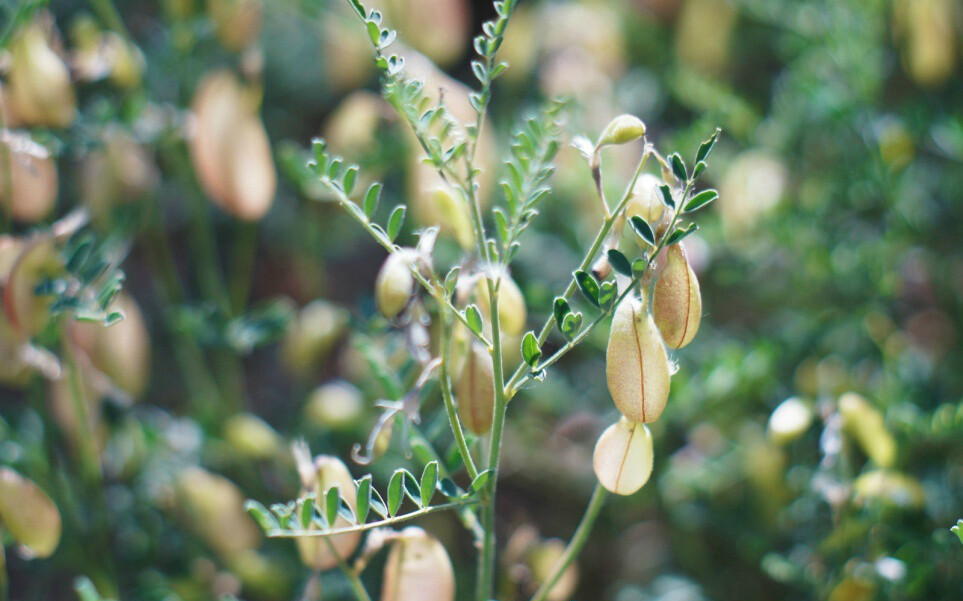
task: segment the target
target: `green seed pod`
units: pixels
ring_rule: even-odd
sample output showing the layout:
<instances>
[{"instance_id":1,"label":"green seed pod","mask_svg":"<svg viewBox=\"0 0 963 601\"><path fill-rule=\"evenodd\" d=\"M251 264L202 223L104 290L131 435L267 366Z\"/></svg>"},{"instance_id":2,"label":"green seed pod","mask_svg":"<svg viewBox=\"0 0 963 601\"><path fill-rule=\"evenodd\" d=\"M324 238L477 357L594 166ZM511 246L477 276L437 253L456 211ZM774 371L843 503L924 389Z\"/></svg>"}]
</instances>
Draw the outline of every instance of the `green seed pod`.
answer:
<instances>
[{"instance_id":1,"label":"green seed pod","mask_svg":"<svg viewBox=\"0 0 963 601\"><path fill-rule=\"evenodd\" d=\"M493 361L491 356L484 347L476 343L472 345L456 385L459 419L474 434L481 435L489 431L492 425L494 406L494 380Z\"/></svg>"},{"instance_id":2,"label":"green seed pod","mask_svg":"<svg viewBox=\"0 0 963 601\"><path fill-rule=\"evenodd\" d=\"M529 551L526 558L526 562L531 572L532 580L540 585L546 581L565 552L565 542L557 538L553 538L535 544ZM563 572L556 583L546 597L547 601L566 601L572 598L579 579L579 571L577 563L572 562Z\"/></svg>"},{"instance_id":3,"label":"green seed pod","mask_svg":"<svg viewBox=\"0 0 963 601\"><path fill-rule=\"evenodd\" d=\"M356 507L357 491L349 470L341 460L332 456L320 455L313 460L313 472L305 472L303 467L299 465L304 490L302 494L315 493L317 499L321 499L333 487L338 487L340 495L352 510ZM304 564L313 570L326 570L339 565L339 559L344 560L352 554L360 542L362 532L349 532L324 538L318 537L296 539L299 553ZM340 515L335 522L334 527L339 528L352 525Z\"/></svg>"},{"instance_id":4,"label":"green seed pod","mask_svg":"<svg viewBox=\"0 0 963 601\"><path fill-rule=\"evenodd\" d=\"M346 381L338 380L323 384L315 389L310 395L304 410L304 415L310 423L321 429L340 430L348 429L357 423L364 411L363 395L357 387Z\"/></svg>"},{"instance_id":5,"label":"green seed pod","mask_svg":"<svg viewBox=\"0 0 963 601\"><path fill-rule=\"evenodd\" d=\"M593 465L594 471L602 486L611 492L622 495L631 495L640 489L650 477L653 465L653 444L650 432L646 425L629 421L623 416L619 421L607 428L598 439L593 455Z\"/></svg>"},{"instance_id":6,"label":"green seed pod","mask_svg":"<svg viewBox=\"0 0 963 601\"><path fill-rule=\"evenodd\" d=\"M241 413L231 416L226 422L224 428L224 437L233 449L243 456L252 459L267 459L273 457L280 448L280 439L278 433L259 417L251 413Z\"/></svg>"},{"instance_id":7,"label":"green seed pod","mask_svg":"<svg viewBox=\"0 0 963 601\"><path fill-rule=\"evenodd\" d=\"M70 74L62 59L51 49L46 35L40 24L35 23L22 30L11 43L10 88L10 101L17 123L27 126L42 126L65 128L74 121L76 114L76 97L70 81Z\"/></svg>"},{"instance_id":8,"label":"green seed pod","mask_svg":"<svg viewBox=\"0 0 963 601\"><path fill-rule=\"evenodd\" d=\"M378 274L375 285L375 295L378 308L383 315L390 319L396 318L406 307L413 293L415 280L410 267L417 258L415 249L405 248L388 256Z\"/></svg>"},{"instance_id":9,"label":"green seed pod","mask_svg":"<svg viewBox=\"0 0 963 601\"><path fill-rule=\"evenodd\" d=\"M862 473L853 483L854 499L859 506L873 500L904 508L918 508L923 505L925 498L925 492L921 484L915 479L908 475L892 470L878 469Z\"/></svg>"},{"instance_id":10,"label":"green seed pod","mask_svg":"<svg viewBox=\"0 0 963 601\"><path fill-rule=\"evenodd\" d=\"M632 115L624 114L613 119L606 127L603 131L597 144L598 148L609 145L615 145L628 143L638 139L644 136L646 131L645 124L638 118Z\"/></svg>"},{"instance_id":11,"label":"green seed pod","mask_svg":"<svg viewBox=\"0 0 963 601\"><path fill-rule=\"evenodd\" d=\"M642 301L631 297L620 304L613 317L606 353L606 372L608 387L616 406L625 417L634 422L652 422L658 419L664 409L668 397L670 385L669 363L663 342L652 318L647 312Z\"/></svg>"},{"instance_id":12,"label":"green seed pod","mask_svg":"<svg viewBox=\"0 0 963 601\"><path fill-rule=\"evenodd\" d=\"M669 347L678 349L688 344L697 333L701 319L702 307L701 294L698 280L687 259L684 249L677 243L667 248L666 265L655 286L653 300L653 311L654 319L665 342Z\"/></svg>"},{"instance_id":13,"label":"green seed pod","mask_svg":"<svg viewBox=\"0 0 963 601\"><path fill-rule=\"evenodd\" d=\"M498 310L499 324L502 331L513 336L519 336L525 327L527 318L527 311L524 297L518 286L507 273L503 272L498 287ZM482 274L479 278L475 288L476 303L486 319L490 324L490 303L487 278Z\"/></svg>"},{"instance_id":14,"label":"green seed pod","mask_svg":"<svg viewBox=\"0 0 963 601\"><path fill-rule=\"evenodd\" d=\"M0 525L11 533L16 541L29 551L30 555L41 558L50 556L58 546L61 533L61 520L59 512L50 497L33 482L10 468L0 466Z\"/></svg>"},{"instance_id":15,"label":"green seed pod","mask_svg":"<svg viewBox=\"0 0 963 601\"><path fill-rule=\"evenodd\" d=\"M838 402L839 412L843 419L844 430L854 438L868 457L879 466L885 468L891 467L895 462L897 449L895 440L885 425L883 415L863 397L857 393L847 392L840 397Z\"/></svg>"},{"instance_id":16,"label":"green seed pod","mask_svg":"<svg viewBox=\"0 0 963 601\"><path fill-rule=\"evenodd\" d=\"M334 347L345 330L349 316L346 310L321 299L310 302L300 310L284 338L282 345L282 357L286 367L300 377L312 377L316 374L320 364Z\"/></svg>"},{"instance_id":17,"label":"green seed pod","mask_svg":"<svg viewBox=\"0 0 963 601\"><path fill-rule=\"evenodd\" d=\"M453 601L455 597L455 584L453 567L444 546L436 539L418 527L409 527L404 529L393 543L385 566L381 601Z\"/></svg>"},{"instance_id":18,"label":"green seed pod","mask_svg":"<svg viewBox=\"0 0 963 601\"><path fill-rule=\"evenodd\" d=\"M186 469L179 474L177 481L180 505L185 511L191 527L213 549L225 559L253 549L259 545L261 537L260 532L253 520L244 509L245 495L233 482L222 476L213 474L199 467L192 467Z\"/></svg>"},{"instance_id":19,"label":"green seed pod","mask_svg":"<svg viewBox=\"0 0 963 601\"><path fill-rule=\"evenodd\" d=\"M640 176L633 187L632 194L626 206L626 216L630 218L634 216L640 216L651 225L657 224L664 214L665 207L659 187L663 182L656 176L647 173Z\"/></svg>"},{"instance_id":20,"label":"green seed pod","mask_svg":"<svg viewBox=\"0 0 963 601\"><path fill-rule=\"evenodd\" d=\"M770 416L767 432L770 440L777 444L786 444L802 436L812 423L813 412L809 405L797 397L791 397L779 404Z\"/></svg>"}]
</instances>

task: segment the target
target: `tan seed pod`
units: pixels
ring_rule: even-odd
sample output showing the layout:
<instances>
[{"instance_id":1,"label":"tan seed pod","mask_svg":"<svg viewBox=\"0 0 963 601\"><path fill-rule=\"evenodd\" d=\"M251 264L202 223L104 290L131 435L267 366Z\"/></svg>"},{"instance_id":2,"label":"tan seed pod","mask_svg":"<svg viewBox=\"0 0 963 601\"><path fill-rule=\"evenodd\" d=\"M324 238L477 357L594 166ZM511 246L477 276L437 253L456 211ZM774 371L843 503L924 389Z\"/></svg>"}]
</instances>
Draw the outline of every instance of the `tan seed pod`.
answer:
<instances>
[{"instance_id":1,"label":"tan seed pod","mask_svg":"<svg viewBox=\"0 0 963 601\"><path fill-rule=\"evenodd\" d=\"M406 308L414 290L415 280L411 270L412 263L417 260L417 254L414 249L406 248L389 255L383 264L377 276L375 284L375 291L376 303L380 312L387 318L392 319L396 317Z\"/></svg>"},{"instance_id":2,"label":"tan seed pod","mask_svg":"<svg viewBox=\"0 0 963 601\"><path fill-rule=\"evenodd\" d=\"M682 348L690 342L697 332L701 321L702 305L699 282L687 259L684 249L678 243L667 248L667 256L666 265L655 286L653 298L653 316L665 342L671 348Z\"/></svg>"},{"instance_id":3,"label":"tan seed pod","mask_svg":"<svg viewBox=\"0 0 963 601\"><path fill-rule=\"evenodd\" d=\"M626 216L630 218L634 216L639 216L653 226L661 220L665 207L659 187L663 181L651 174L646 173L640 176L633 187L632 194L626 206Z\"/></svg>"},{"instance_id":4,"label":"tan seed pod","mask_svg":"<svg viewBox=\"0 0 963 601\"><path fill-rule=\"evenodd\" d=\"M629 297L620 304L613 317L606 353L606 372L608 387L616 406L623 415L633 422L651 422L657 420L664 409L668 397L670 385L669 363L663 342L652 318L647 312L641 300Z\"/></svg>"},{"instance_id":5,"label":"tan seed pod","mask_svg":"<svg viewBox=\"0 0 963 601\"><path fill-rule=\"evenodd\" d=\"M325 494L333 487L338 487L340 496L353 511L356 506L357 498L357 490L347 466L335 456L320 455L313 460L313 474L309 475L302 473L303 494L313 492L317 499L323 499ZM326 570L334 567L351 555L357 547L361 538L361 532L349 532L323 538L319 537L297 538L297 547L303 563L308 567L315 570ZM352 525L344 518L339 516L334 525L335 529ZM299 464L299 471L304 469Z\"/></svg>"},{"instance_id":6,"label":"tan seed pod","mask_svg":"<svg viewBox=\"0 0 963 601\"><path fill-rule=\"evenodd\" d=\"M456 385L456 393L458 404L458 411L460 420L472 433L480 435L489 431L493 423L494 400L494 380L493 361L491 356L485 348L475 342L471 348Z\"/></svg>"},{"instance_id":7,"label":"tan seed pod","mask_svg":"<svg viewBox=\"0 0 963 601\"><path fill-rule=\"evenodd\" d=\"M22 338L29 338L40 332L46 325L50 318L49 308L52 302L50 297L38 296L35 292L37 286L43 279L55 277L63 274L65 267L62 259L55 246L54 237L47 235L37 235L24 244L20 253L13 265L3 288L3 306L6 316L14 331Z\"/></svg>"},{"instance_id":8,"label":"tan seed pod","mask_svg":"<svg viewBox=\"0 0 963 601\"><path fill-rule=\"evenodd\" d=\"M267 135L248 94L233 74L227 71L216 71L206 76L199 85L192 104L195 126L190 141L191 156L201 184L205 191L219 207L238 218L248 220L258 220L270 209L276 189L276 173Z\"/></svg>"},{"instance_id":9,"label":"tan seed pod","mask_svg":"<svg viewBox=\"0 0 963 601\"><path fill-rule=\"evenodd\" d=\"M219 42L227 49L234 52L240 52L255 42L260 35L263 17L263 6L261 0L207 0L207 14L214 25L215 33Z\"/></svg>"},{"instance_id":10,"label":"tan seed pod","mask_svg":"<svg viewBox=\"0 0 963 601\"><path fill-rule=\"evenodd\" d=\"M49 45L46 33L40 23L34 23L21 31L11 44L11 60L9 81L11 106L17 123L27 126L46 126L60 128L68 127L76 117L76 97L70 81L70 76L67 66Z\"/></svg>"},{"instance_id":11,"label":"tan seed pod","mask_svg":"<svg viewBox=\"0 0 963 601\"><path fill-rule=\"evenodd\" d=\"M623 144L634 141L644 136L646 129L645 124L638 118L632 115L624 114L614 118L606 127L603 131L597 144L598 147Z\"/></svg>"},{"instance_id":12,"label":"tan seed pod","mask_svg":"<svg viewBox=\"0 0 963 601\"><path fill-rule=\"evenodd\" d=\"M498 310L499 324L502 331L513 336L519 336L525 328L527 317L527 311L524 297L520 289L507 273L503 272L501 276L501 281L498 287ZM487 323L490 323L490 302L487 278L483 273L479 277L475 288L476 302L480 310L485 317Z\"/></svg>"},{"instance_id":13,"label":"tan seed pod","mask_svg":"<svg viewBox=\"0 0 963 601\"><path fill-rule=\"evenodd\" d=\"M281 446L280 436L273 428L259 417L251 413L244 412L233 415L226 420L223 433L225 441L230 445L232 449L244 457L257 460L269 459L275 455Z\"/></svg>"},{"instance_id":14,"label":"tan seed pod","mask_svg":"<svg viewBox=\"0 0 963 601\"><path fill-rule=\"evenodd\" d=\"M7 165L0 165L0 204L17 220L32 223L38 222L48 215L54 207L58 191L58 175L54 159L45 148L33 142L27 135L19 133L8 133L0 144L0 161L8 160ZM9 172L9 185L7 178Z\"/></svg>"},{"instance_id":15,"label":"tan seed pod","mask_svg":"<svg viewBox=\"0 0 963 601\"><path fill-rule=\"evenodd\" d=\"M455 586L454 571L449 557L443 545L436 539L418 527L409 527L404 529L393 543L385 566L381 601L453 601L455 597Z\"/></svg>"},{"instance_id":16,"label":"tan seed pod","mask_svg":"<svg viewBox=\"0 0 963 601\"><path fill-rule=\"evenodd\" d=\"M30 555L41 558L50 556L58 546L61 534L61 519L58 509L48 495L32 481L10 468L0 466L0 526L9 531L17 542L28 550Z\"/></svg>"},{"instance_id":17,"label":"tan seed pod","mask_svg":"<svg viewBox=\"0 0 963 601\"><path fill-rule=\"evenodd\" d=\"M640 489L650 477L653 465L653 444L651 434L646 425L629 421L624 417L604 431L597 441L593 455L593 467L600 484L611 492L622 495L631 495Z\"/></svg>"}]
</instances>

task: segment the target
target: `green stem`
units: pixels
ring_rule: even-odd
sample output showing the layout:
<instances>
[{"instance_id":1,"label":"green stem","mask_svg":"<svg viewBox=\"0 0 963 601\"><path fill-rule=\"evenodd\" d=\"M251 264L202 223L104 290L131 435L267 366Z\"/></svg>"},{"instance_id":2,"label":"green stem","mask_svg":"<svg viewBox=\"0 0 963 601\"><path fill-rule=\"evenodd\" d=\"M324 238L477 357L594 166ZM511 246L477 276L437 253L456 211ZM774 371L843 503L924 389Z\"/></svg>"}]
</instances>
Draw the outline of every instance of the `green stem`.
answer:
<instances>
[{"instance_id":1,"label":"green stem","mask_svg":"<svg viewBox=\"0 0 963 601\"><path fill-rule=\"evenodd\" d=\"M0 601L9 601L9 594L8 573L5 554L5 550L2 544L2 539L3 531L1 526L0 529Z\"/></svg>"},{"instance_id":2,"label":"green stem","mask_svg":"<svg viewBox=\"0 0 963 601\"><path fill-rule=\"evenodd\" d=\"M600 484L596 484L595 489L577 528L566 548L548 576L533 596L531 601L545 601L555 585L572 562L578 557L587 541L595 522L607 496L607 492Z\"/></svg>"},{"instance_id":3,"label":"green stem","mask_svg":"<svg viewBox=\"0 0 963 601\"><path fill-rule=\"evenodd\" d=\"M626 188L620 201L603 222L593 242L577 270L585 271L589 269L596 255L601 248L613 224L629 201L633 189L645 166L650 152L648 147L640 159L634 174ZM517 391L522 381L527 375L528 365L523 362L516 370L509 380L505 391L508 399L512 398ZM555 318L553 313L547 319L540 331L537 338L539 346L544 344L555 324ZM566 299L570 299L578 287L573 276L562 295Z\"/></svg>"},{"instance_id":4,"label":"green stem","mask_svg":"<svg viewBox=\"0 0 963 601\"><path fill-rule=\"evenodd\" d=\"M256 221L238 221L236 225L232 257L232 264L229 279L229 288L232 312L236 315L242 313L247 305L253 276L252 272L257 252L257 241L258 227Z\"/></svg>"},{"instance_id":5,"label":"green stem","mask_svg":"<svg viewBox=\"0 0 963 601\"><path fill-rule=\"evenodd\" d=\"M125 26L118 10L111 0L89 0L94 11L107 27L130 40L130 36Z\"/></svg>"},{"instance_id":6,"label":"green stem","mask_svg":"<svg viewBox=\"0 0 963 601\"><path fill-rule=\"evenodd\" d=\"M353 593L358 601L371 601L371 598L360 579L359 575L349 567L337 551L329 537L324 537L324 540L333 556L338 560L339 566L342 571L349 581Z\"/></svg>"},{"instance_id":7,"label":"green stem","mask_svg":"<svg viewBox=\"0 0 963 601\"><path fill-rule=\"evenodd\" d=\"M450 426L467 472L472 481L479 475L466 441L465 436L456 411L451 386L449 371L451 327L445 311L439 311L442 320L441 361L439 372L439 379L444 403Z\"/></svg>"}]
</instances>

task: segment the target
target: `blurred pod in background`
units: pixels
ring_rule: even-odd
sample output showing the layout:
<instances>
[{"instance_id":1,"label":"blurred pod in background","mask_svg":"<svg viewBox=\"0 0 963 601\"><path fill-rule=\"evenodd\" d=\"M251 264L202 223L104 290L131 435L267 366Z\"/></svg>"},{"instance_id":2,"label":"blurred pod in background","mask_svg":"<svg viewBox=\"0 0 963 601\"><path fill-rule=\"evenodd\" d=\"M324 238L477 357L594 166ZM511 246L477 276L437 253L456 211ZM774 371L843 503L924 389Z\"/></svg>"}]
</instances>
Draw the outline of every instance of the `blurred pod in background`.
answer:
<instances>
[{"instance_id":1,"label":"blurred pod in background","mask_svg":"<svg viewBox=\"0 0 963 601\"><path fill-rule=\"evenodd\" d=\"M227 49L233 52L243 51L256 42L260 36L264 9L262 0L207 0L206 4L208 16L214 28L218 41Z\"/></svg>"},{"instance_id":2,"label":"blurred pod in background","mask_svg":"<svg viewBox=\"0 0 963 601\"><path fill-rule=\"evenodd\" d=\"M21 548L23 555L28 558L42 558L49 557L59 545L62 527L60 513L50 497L34 482L8 467L0 467L0 522ZM4 553L0 548L0 557Z\"/></svg>"},{"instance_id":3,"label":"blurred pod in background","mask_svg":"<svg viewBox=\"0 0 963 601\"><path fill-rule=\"evenodd\" d=\"M0 138L0 202L2 209L7 212L16 220L31 223L39 222L53 212L58 194L58 174L54 159L46 148L34 142L25 132L5 131Z\"/></svg>"},{"instance_id":4,"label":"blurred pod in background","mask_svg":"<svg viewBox=\"0 0 963 601\"><path fill-rule=\"evenodd\" d=\"M57 128L65 128L72 124L77 114L77 103L68 68L64 61L52 47L53 27L51 18L45 14L39 17L30 25L17 32L10 45L11 59L9 75L9 99L13 124L28 126L43 126Z\"/></svg>"},{"instance_id":5,"label":"blurred pod in background","mask_svg":"<svg viewBox=\"0 0 963 601\"><path fill-rule=\"evenodd\" d=\"M904 66L911 77L921 86L932 88L940 87L952 76L957 64L957 39L959 35L954 29L954 25L960 27L960 4L951 0L893 0L893 30L898 42L901 42L901 54Z\"/></svg>"},{"instance_id":6,"label":"blurred pod in background","mask_svg":"<svg viewBox=\"0 0 963 601\"><path fill-rule=\"evenodd\" d=\"M393 542L385 565L381 601L454 601L455 597L454 571L449 557L441 542L420 528L412 526L401 531Z\"/></svg>"},{"instance_id":7,"label":"blurred pod in background","mask_svg":"<svg viewBox=\"0 0 963 601\"><path fill-rule=\"evenodd\" d=\"M219 207L233 216L245 220L259 220L271 208L276 189L276 173L269 141L257 112L258 95L253 90L244 88L233 73L223 70L208 73L198 85L192 105L193 118L190 136L190 151L197 175L203 189Z\"/></svg>"},{"instance_id":8,"label":"blurred pod in background","mask_svg":"<svg viewBox=\"0 0 963 601\"><path fill-rule=\"evenodd\" d=\"M213 550L226 559L238 556L259 546L261 539L260 531L244 508L245 495L233 482L222 476L214 474L200 467L189 467L178 473L176 482L178 510L182 512L190 528L208 544Z\"/></svg>"},{"instance_id":9,"label":"blurred pod in background","mask_svg":"<svg viewBox=\"0 0 963 601\"><path fill-rule=\"evenodd\" d=\"M397 30L399 35L404 42L442 68L450 67L463 57L466 51L470 32L470 10L467 0L382 0L372 4L384 6L386 24Z\"/></svg>"},{"instance_id":10,"label":"blurred pod in background","mask_svg":"<svg viewBox=\"0 0 963 601\"><path fill-rule=\"evenodd\" d=\"M722 75L728 67L731 59L732 36L737 20L737 14L731 3L724 0L685 0L676 26L675 45L676 56L682 64L701 73L709 75Z\"/></svg>"},{"instance_id":11,"label":"blurred pod in background","mask_svg":"<svg viewBox=\"0 0 963 601\"><path fill-rule=\"evenodd\" d=\"M766 215L775 209L782 197L786 187L788 174L785 166L780 158L773 153L760 149L753 149L742 152L732 160L720 183L718 206L724 229L730 243L737 243Z\"/></svg>"},{"instance_id":12,"label":"blurred pod in background","mask_svg":"<svg viewBox=\"0 0 963 601\"><path fill-rule=\"evenodd\" d=\"M350 317L348 311L322 299L318 299L309 303L298 311L282 341L282 360L286 368L295 375L302 378L307 378L315 374L344 333Z\"/></svg>"},{"instance_id":13,"label":"blurred pod in background","mask_svg":"<svg viewBox=\"0 0 963 601\"><path fill-rule=\"evenodd\" d=\"M79 171L82 198L94 218L104 218L113 206L139 200L155 189L159 181L159 174L152 154L149 148L137 142L129 131L113 124L105 129L101 137L102 145L91 150L81 161Z\"/></svg>"}]
</instances>

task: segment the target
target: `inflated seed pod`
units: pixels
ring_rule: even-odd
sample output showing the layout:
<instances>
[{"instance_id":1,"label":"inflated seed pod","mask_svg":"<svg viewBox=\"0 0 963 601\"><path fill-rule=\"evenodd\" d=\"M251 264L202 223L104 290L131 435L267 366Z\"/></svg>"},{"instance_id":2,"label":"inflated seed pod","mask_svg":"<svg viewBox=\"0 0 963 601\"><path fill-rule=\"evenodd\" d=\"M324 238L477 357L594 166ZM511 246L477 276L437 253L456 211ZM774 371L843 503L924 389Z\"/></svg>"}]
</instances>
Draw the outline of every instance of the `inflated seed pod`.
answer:
<instances>
[{"instance_id":1,"label":"inflated seed pod","mask_svg":"<svg viewBox=\"0 0 963 601\"><path fill-rule=\"evenodd\" d=\"M0 169L0 204L14 219L32 223L39 221L48 215L54 207L58 191L58 174L54 160L47 149L33 142L27 134L8 131L4 141L0 143L4 153L0 153L0 161L7 157L9 169ZM11 178L7 182L7 172Z\"/></svg>"},{"instance_id":2,"label":"inflated seed pod","mask_svg":"<svg viewBox=\"0 0 963 601\"><path fill-rule=\"evenodd\" d=\"M666 265L655 286L653 298L653 317L667 346L678 349L685 346L691 341L697 332L701 321L702 305L699 282L687 259L684 249L678 243L667 248Z\"/></svg>"},{"instance_id":3,"label":"inflated seed pod","mask_svg":"<svg viewBox=\"0 0 963 601\"><path fill-rule=\"evenodd\" d=\"M499 324L502 331L510 335L516 336L521 334L526 325L527 313L524 296L518 286L506 272L501 272L501 281L498 287L498 310ZM485 317L487 322L490 323L490 302L487 278L483 273L479 277L475 288L476 300L477 305Z\"/></svg>"},{"instance_id":4,"label":"inflated seed pod","mask_svg":"<svg viewBox=\"0 0 963 601\"><path fill-rule=\"evenodd\" d=\"M260 34L263 17L263 4L261 0L207 0L207 10L209 17L213 24L218 41L229 51L240 52L256 41Z\"/></svg>"},{"instance_id":5,"label":"inflated seed pod","mask_svg":"<svg viewBox=\"0 0 963 601\"><path fill-rule=\"evenodd\" d=\"M606 353L606 375L609 390L616 406L623 415L633 422L651 422L657 420L664 409L668 397L670 385L670 375L668 359L662 339L656 326L641 300L629 297L620 304L613 317Z\"/></svg>"},{"instance_id":6,"label":"inflated seed pod","mask_svg":"<svg viewBox=\"0 0 963 601\"><path fill-rule=\"evenodd\" d=\"M842 418L845 431L854 438L867 456L880 467L887 468L892 467L895 461L897 449L895 440L885 425L883 415L862 396L853 392L847 392L840 396L838 402L839 412Z\"/></svg>"},{"instance_id":7,"label":"inflated seed pod","mask_svg":"<svg viewBox=\"0 0 963 601\"><path fill-rule=\"evenodd\" d=\"M245 458L256 459L268 459L275 455L281 446L280 436L273 428L259 417L251 413L244 412L233 415L225 422L223 435L225 440L231 447L235 451Z\"/></svg>"},{"instance_id":8,"label":"inflated seed pod","mask_svg":"<svg viewBox=\"0 0 963 601\"><path fill-rule=\"evenodd\" d=\"M637 117L627 114L616 116L603 130L596 147L611 145L625 144L638 139L644 136L646 129L645 124Z\"/></svg>"},{"instance_id":9,"label":"inflated seed pod","mask_svg":"<svg viewBox=\"0 0 963 601\"><path fill-rule=\"evenodd\" d=\"M598 439L593 455L593 469L602 486L611 492L622 495L630 495L639 490L649 479L653 465L653 444L650 432L645 424L633 422L624 417L607 428Z\"/></svg>"},{"instance_id":10,"label":"inflated seed pod","mask_svg":"<svg viewBox=\"0 0 963 601\"><path fill-rule=\"evenodd\" d=\"M238 218L248 220L258 220L270 209L276 189L276 174L269 141L249 91L244 88L233 73L221 70L208 74L198 86L192 104L195 123L190 141L190 154L203 189L221 209Z\"/></svg>"},{"instance_id":11,"label":"inflated seed pod","mask_svg":"<svg viewBox=\"0 0 963 601\"><path fill-rule=\"evenodd\" d=\"M640 176L633 187L632 194L626 206L626 216L630 218L634 216L639 216L652 225L657 224L663 215L665 207L659 187L663 183L659 178L651 174L645 173Z\"/></svg>"},{"instance_id":12,"label":"inflated seed pod","mask_svg":"<svg viewBox=\"0 0 963 601\"><path fill-rule=\"evenodd\" d=\"M30 555L41 558L50 556L58 546L61 533L61 519L58 509L46 493L32 481L10 468L0 466L0 525L11 534L18 543L28 550Z\"/></svg>"},{"instance_id":13,"label":"inflated seed pod","mask_svg":"<svg viewBox=\"0 0 963 601\"><path fill-rule=\"evenodd\" d=\"M453 567L444 546L436 539L418 527L406 527L392 544L384 570L384 575L381 601L453 601L455 596L455 583Z\"/></svg>"},{"instance_id":14,"label":"inflated seed pod","mask_svg":"<svg viewBox=\"0 0 963 601\"><path fill-rule=\"evenodd\" d=\"M493 361L491 356L485 348L479 344L473 343L456 384L456 391L459 419L472 433L480 435L489 431L492 425L494 405L494 380Z\"/></svg>"},{"instance_id":15,"label":"inflated seed pod","mask_svg":"<svg viewBox=\"0 0 963 601\"><path fill-rule=\"evenodd\" d=\"M46 325L50 318L49 308L52 303L51 297L36 295L36 287L45 279L62 275L65 268L63 260L56 248L54 237L47 235L36 235L24 244L19 255L11 268L3 289L3 307L7 318L14 331L22 338L32 337L41 331Z\"/></svg>"},{"instance_id":16,"label":"inflated seed pod","mask_svg":"<svg viewBox=\"0 0 963 601\"><path fill-rule=\"evenodd\" d=\"M66 65L50 46L44 28L37 22L21 30L11 44L11 58L9 79L11 107L17 123L27 126L67 127L74 121L76 114L76 97L70 81L70 75Z\"/></svg>"},{"instance_id":17,"label":"inflated seed pod","mask_svg":"<svg viewBox=\"0 0 963 601\"><path fill-rule=\"evenodd\" d=\"M338 486L340 495L352 510L356 507L357 491L349 470L341 460L332 456L320 455L313 460L313 474L302 473L303 494L314 492L317 499L322 499L327 491ZM339 559L344 560L353 553L361 539L361 532L349 532L328 537L327 541L321 537L297 538L297 547L303 563L308 567L315 570L326 570L339 565ZM345 518L339 516L333 527L338 528L351 526Z\"/></svg>"},{"instance_id":18,"label":"inflated seed pod","mask_svg":"<svg viewBox=\"0 0 963 601\"><path fill-rule=\"evenodd\" d=\"M779 404L771 415L768 424L767 433L770 440L777 444L786 444L802 436L809 427L813 419L813 412L810 406L798 397L791 397Z\"/></svg>"},{"instance_id":19,"label":"inflated seed pod","mask_svg":"<svg viewBox=\"0 0 963 601\"><path fill-rule=\"evenodd\" d=\"M411 270L412 263L417 260L417 252L413 249L401 249L400 251L390 254L383 264L377 276L375 284L375 291L376 303L380 312L387 318L392 319L396 317L405 309L414 290L415 280Z\"/></svg>"},{"instance_id":20,"label":"inflated seed pod","mask_svg":"<svg viewBox=\"0 0 963 601\"><path fill-rule=\"evenodd\" d=\"M222 476L211 473L199 467L190 467L181 472L177 478L177 485L179 504L186 514L190 526L213 550L226 559L257 547L261 539L260 531L244 507L246 496L233 482Z\"/></svg>"}]
</instances>

